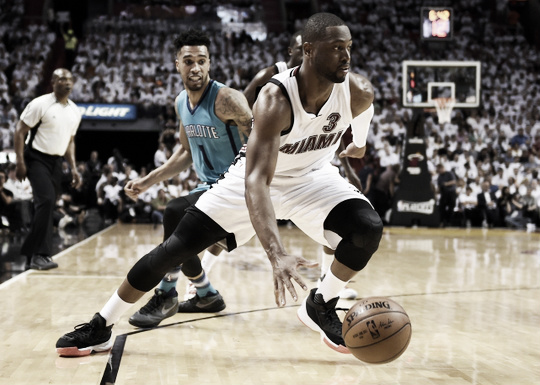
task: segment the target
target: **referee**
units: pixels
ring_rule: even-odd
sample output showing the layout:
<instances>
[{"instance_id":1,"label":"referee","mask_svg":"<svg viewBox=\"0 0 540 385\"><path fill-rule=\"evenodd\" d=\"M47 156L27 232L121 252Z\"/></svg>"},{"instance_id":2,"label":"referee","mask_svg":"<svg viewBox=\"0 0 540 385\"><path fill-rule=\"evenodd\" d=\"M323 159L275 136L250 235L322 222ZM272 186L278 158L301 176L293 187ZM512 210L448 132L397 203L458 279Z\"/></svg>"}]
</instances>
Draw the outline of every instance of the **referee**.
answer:
<instances>
[{"instance_id":1,"label":"referee","mask_svg":"<svg viewBox=\"0 0 540 385\"><path fill-rule=\"evenodd\" d=\"M30 231L21 248L21 253L27 257L27 267L39 270L48 270L59 266L51 259L53 228L53 213L59 191L63 158L67 160L71 169L72 177L72 185L77 188L82 183L76 167L74 138L81 121L81 114L77 106L68 98L73 88L73 81L72 74L67 69L59 68L54 71L51 80L53 92L33 99L22 112L14 136L14 147L16 155L16 175L19 180L29 179L33 190L34 215Z\"/></svg>"}]
</instances>

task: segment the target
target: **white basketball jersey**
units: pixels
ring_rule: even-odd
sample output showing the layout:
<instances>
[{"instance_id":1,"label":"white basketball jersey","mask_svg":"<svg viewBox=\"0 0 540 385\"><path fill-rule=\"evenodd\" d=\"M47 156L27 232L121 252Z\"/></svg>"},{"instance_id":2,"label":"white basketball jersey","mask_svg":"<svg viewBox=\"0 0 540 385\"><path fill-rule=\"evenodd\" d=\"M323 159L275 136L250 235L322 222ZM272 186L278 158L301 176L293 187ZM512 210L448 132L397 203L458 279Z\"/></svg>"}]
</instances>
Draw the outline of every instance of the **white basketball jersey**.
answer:
<instances>
[{"instance_id":1,"label":"white basketball jersey","mask_svg":"<svg viewBox=\"0 0 540 385\"><path fill-rule=\"evenodd\" d=\"M335 84L329 98L316 115L306 112L303 107L299 96L296 75L299 67L279 73L269 81L280 86L285 96L289 99L292 110L292 126L287 130L283 131L280 141L280 148L275 172L275 176L294 176L303 175L313 170L321 168L331 162L339 145L342 136L352 121L351 102L349 80L348 74L344 82Z\"/></svg>"},{"instance_id":2,"label":"white basketball jersey","mask_svg":"<svg viewBox=\"0 0 540 385\"><path fill-rule=\"evenodd\" d=\"M281 62L276 62L275 65L277 69L277 73L280 73L287 70L288 69L287 64L286 62L280 61Z\"/></svg>"}]
</instances>

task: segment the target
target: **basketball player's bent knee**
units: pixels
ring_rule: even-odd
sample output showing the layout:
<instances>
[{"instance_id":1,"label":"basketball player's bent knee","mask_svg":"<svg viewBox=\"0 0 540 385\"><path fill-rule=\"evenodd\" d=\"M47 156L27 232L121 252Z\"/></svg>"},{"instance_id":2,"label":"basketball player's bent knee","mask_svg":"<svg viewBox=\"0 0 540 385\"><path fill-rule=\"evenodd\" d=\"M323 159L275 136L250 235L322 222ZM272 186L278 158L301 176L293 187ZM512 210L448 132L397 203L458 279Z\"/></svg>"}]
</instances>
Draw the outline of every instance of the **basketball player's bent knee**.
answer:
<instances>
[{"instance_id":1,"label":"basketball player's bent knee","mask_svg":"<svg viewBox=\"0 0 540 385\"><path fill-rule=\"evenodd\" d=\"M140 259L133 267L128 274L128 282L136 289L142 291L149 291L160 282L164 275L172 269L180 265L217 241L226 238L228 234L220 226L199 210L195 208L189 208L174 233L169 237L160 245Z\"/></svg>"},{"instance_id":2,"label":"basketball player's bent knee","mask_svg":"<svg viewBox=\"0 0 540 385\"><path fill-rule=\"evenodd\" d=\"M165 274L175 267L181 265L183 254L179 252L182 248L182 243L180 239L173 235L160 245L147 254L136 263L128 273L128 281L135 289L146 292L151 290L154 286L158 284Z\"/></svg>"},{"instance_id":3,"label":"basketball player's bent knee","mask_svg":"<svg viewBox=\"0 0 540 385\"><path fill-rule=\"evenodd\" d=\"M360 212L359 222L360 224L351 236L352 243L357 247L364 250L366 252L372 254L377 250L381 239L382 238L383 226L382 220L376 211L368 209L365 209Z\"/></svg>"},{"instance_id":4,"label":"basketball player's bent knee","mask_svg":"<svg viewBox=\"0 0 540 385\"><path fill-rule=\"evenodd\" d=\"M354 212L353 217L349 223L350 229L347 234L341 241L336 250L335 256L337 260L354 271L360 271L366 266L372 256L378 248L382 237L383 227L382 221L376 211L370 208L365 208Z\"/></svg>"}]
</instances>

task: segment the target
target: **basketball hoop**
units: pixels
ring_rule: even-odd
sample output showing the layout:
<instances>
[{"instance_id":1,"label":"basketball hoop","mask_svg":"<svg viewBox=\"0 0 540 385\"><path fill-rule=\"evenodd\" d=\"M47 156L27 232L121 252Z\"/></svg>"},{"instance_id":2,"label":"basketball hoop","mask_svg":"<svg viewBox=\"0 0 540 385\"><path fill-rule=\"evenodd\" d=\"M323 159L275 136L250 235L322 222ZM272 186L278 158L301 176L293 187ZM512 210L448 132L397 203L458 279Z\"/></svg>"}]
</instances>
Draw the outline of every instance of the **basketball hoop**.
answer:
<instances>
[{"instance_id":1,"label":"basketball hoop","mask_svg":"<svg viewBox=\"0 0 540 385\"><path fill-rule=\"evenodd\" d=\"M431 100L435 107L438 116L439 124L447 123L451 121L451 114L455 104L455 98L435 98Z\"/></svg>"}]
</instances>

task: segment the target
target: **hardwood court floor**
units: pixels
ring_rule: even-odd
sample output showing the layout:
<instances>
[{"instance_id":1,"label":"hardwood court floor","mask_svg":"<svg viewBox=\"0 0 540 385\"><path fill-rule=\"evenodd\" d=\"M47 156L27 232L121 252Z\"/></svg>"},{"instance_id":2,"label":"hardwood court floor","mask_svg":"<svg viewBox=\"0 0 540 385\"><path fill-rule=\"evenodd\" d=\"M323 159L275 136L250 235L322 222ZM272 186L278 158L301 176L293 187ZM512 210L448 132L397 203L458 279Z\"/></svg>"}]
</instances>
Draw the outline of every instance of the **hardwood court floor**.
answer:
<instances>
[{"instance_id":1,"label":"hardwood court floor","mask_svg":"<svg viewBox=\"0 0 540 385\"><path fill-rule=\"evenodd\" d=\"M116 339L113 351L80 358L59 358L54 349L56 339L79 323L86 322L100 309L120 283L133 263L161 241L162 231L149 225L115 225L56 255L59 269L47 272L28 271L0 285L0 385L78 384L123 384L324 385L372 384L433 385L524 385L539 384L540 370L540 234L506 230L425 229L386 228L379 250L368 266L350 285L363 296L389 296L401 304L411 317L413 335L409 347L401 357L392 363L381 365L364 364L352 356L335 353L320 342L318 335L301 324L295 315L299 305L288 298L287 307L279 309L275 306L270 265L256 239L229 254L222 254L209 276L227 301L227 308L220 314L177 314L155 329L139 331L128 324L127 318L150 298L149 293L123 316L114 329ZM281 227L287 250L316 260L322 250L295 228ZM319 274L318 270L303 270L306 282L313 286ZM340 306L349 307L354 301L340 301ZM178 290L183 294L185 281L180 281Z\"/></svg>"}]
</instances>

